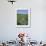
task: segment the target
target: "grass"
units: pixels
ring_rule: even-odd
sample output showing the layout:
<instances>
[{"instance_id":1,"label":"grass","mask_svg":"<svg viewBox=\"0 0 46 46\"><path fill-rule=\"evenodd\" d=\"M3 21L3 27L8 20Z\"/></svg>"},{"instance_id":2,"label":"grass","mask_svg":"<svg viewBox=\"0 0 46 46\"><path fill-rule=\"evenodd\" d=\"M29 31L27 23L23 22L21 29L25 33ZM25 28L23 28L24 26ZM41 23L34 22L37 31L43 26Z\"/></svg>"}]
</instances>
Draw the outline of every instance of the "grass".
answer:
<instances>
[{"instance_id":1,"label":"grass","mask_svg":"<svg viewBox=\"0 0 46 46\"><path fill-rule=\"evenodd\" d=\"M17 25L28 25L28 14L17 14Z\"/></svg>"}]
</instances>

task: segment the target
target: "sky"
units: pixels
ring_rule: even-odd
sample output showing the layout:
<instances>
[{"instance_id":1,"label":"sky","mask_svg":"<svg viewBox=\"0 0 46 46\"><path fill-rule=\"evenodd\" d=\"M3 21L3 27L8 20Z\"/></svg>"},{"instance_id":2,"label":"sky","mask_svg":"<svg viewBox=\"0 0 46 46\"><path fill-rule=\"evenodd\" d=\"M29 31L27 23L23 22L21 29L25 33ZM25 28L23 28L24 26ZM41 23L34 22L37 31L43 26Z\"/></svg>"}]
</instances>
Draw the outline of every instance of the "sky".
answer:
<instances>
[{"instance_id":1,"label":"sky","mask_svg":"<svg viewBox=\"0 0 46 46\"><path fill-rule=\"evenodd\" d=\"M17 10L17 13L20 14L28 14L28 10Z\"/></svg>"}]
</instances>

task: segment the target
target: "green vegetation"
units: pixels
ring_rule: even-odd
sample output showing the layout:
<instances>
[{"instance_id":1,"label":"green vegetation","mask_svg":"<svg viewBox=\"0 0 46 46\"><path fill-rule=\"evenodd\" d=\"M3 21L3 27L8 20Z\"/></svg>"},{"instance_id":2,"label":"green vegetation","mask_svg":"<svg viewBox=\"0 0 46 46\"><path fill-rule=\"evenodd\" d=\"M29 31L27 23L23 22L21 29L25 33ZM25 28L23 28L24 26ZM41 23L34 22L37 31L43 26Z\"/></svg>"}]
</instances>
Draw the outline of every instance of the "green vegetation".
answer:
<instances>
[{"instance_id":1,"label":"green vegetation","mask_svg":"<svg viewBox=\"0 0 46 46\"><path fill-rule=\"evenodd\" d=\"M17 25L28 25L28 14L17 14Z\"/></svg>"}]
</instances>

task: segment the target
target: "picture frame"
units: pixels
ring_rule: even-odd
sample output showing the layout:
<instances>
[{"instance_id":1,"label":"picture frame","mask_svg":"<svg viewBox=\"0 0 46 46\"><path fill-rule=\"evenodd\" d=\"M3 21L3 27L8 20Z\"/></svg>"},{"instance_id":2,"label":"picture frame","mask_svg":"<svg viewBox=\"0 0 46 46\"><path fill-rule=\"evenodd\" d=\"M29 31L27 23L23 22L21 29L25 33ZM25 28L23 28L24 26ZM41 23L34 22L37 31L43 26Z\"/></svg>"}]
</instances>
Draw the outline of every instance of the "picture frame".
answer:
<instances>
[{"instance_id":1,"label":"picture frame","mask_svg":"<svg viewBox=\"0 0 46 46\"><path fill-rule=\"evenodd\" d=\"M29 8L17 8L16 11L16 27L30 27L30 23L31 25L30 21L31 22L30 20L31 16L31 12Z\"/></svg>"}]
</instances>

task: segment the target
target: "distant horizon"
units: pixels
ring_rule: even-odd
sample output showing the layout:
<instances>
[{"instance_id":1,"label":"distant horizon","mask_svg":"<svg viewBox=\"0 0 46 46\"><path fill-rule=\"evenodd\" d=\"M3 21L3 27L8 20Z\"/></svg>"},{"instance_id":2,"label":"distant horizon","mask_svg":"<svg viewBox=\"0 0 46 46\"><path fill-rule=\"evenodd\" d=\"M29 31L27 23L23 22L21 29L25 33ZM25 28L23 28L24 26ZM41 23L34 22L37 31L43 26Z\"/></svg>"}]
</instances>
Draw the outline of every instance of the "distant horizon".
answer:
<instances>
[{"instance_id":1,"label":"distant horizon","mask_svg":"<svg viewBox=\"0 0 46 46\"><path fill-rule=\"evenodd\" d=\"M28 10L17 10L17 14L28 14Z\"/></svg>"},{"instance_id":2,"label":"distant horizon","mask_svg":"<svg viewBox=\"0 0 46 46\"><path fill-rule=\"evenodd\" d=\"M24 14L22 13L16 13L19 14ZM26 14L25 13L25 15L26 15Z\"/></svg>"}]
</instances>

